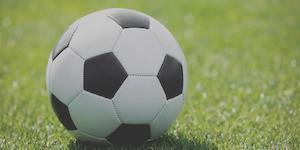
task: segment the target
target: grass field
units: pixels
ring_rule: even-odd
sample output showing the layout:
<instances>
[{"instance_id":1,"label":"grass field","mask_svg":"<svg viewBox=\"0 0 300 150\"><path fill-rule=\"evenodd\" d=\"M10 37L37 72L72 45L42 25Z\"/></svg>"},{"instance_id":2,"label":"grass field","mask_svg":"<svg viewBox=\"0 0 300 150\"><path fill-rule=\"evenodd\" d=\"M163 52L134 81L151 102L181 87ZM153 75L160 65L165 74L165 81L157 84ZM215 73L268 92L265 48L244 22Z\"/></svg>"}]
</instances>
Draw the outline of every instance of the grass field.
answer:
<instances>
[{"instance_id":1,"label":"grass field","mask_svg":"<svg viewBox=\"0 0 300 150\"><path fill-rule=\"evenodd\" d=\"M189 72L188 92L183 110L171 129L159 140L139 146L126 146L117 148L180 149L291 149L300 149L300 0L249 0L194 0L176 1L172 0L158 1L127 0L123 1L78 1L65 1L53 0L49 1L29 0L0 0L0 149L61 149L104 148L98 145L91 145L76 141L61 125L52 110L45 86L45 71L48 56L58 39L67 26L80 17L94 11L111 7L122 7L135 9L146 13L156 18L165 24L178 40L184 51L188 62Z\"/></svg>"}]
</instances>

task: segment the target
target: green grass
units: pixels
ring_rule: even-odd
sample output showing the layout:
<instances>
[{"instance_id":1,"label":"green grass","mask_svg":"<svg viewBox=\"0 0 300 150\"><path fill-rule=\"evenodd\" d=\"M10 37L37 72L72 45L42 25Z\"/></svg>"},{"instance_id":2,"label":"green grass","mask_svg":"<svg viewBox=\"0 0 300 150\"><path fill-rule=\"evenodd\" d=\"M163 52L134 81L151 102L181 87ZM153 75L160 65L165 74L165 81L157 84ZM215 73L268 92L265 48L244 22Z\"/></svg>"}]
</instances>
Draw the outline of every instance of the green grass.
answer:
<instances>
[{"instance_id":1,"label":"green grass","mask_svg":"<svg viewBox=\"0 0 300 150\"><path fill-rule=\"evenodd\" d=\"M153 16L165 24L179 41L185 53L188 62L189 74L188 92L183 110L171 129L159 140L139 146L127 146L122 148L175 149L252 149L300 149L300 0L253 0L249 1L243 0L196 0L176 1L172 0L162 1L144 1L140 0L108 1L91 0L83 1L76 0L67 2L56 0L49 1L29 0L0 0L0 149L61 149L102 148L98 145L92 145L76 141L62 126L58 121L51 108L45 86L45 73L47 58L55 43L67 26L80 17L94 11L110 7L125 7L139 10Z\"/></svg>"}]
</instances>

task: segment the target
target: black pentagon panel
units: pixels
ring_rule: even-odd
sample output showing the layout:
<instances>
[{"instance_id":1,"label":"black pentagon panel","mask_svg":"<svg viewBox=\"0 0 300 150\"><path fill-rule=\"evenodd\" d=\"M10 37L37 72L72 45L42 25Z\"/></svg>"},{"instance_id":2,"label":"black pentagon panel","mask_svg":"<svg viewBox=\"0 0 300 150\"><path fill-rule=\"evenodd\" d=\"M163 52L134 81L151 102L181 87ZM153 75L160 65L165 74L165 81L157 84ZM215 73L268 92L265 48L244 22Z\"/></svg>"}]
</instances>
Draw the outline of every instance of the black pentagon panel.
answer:
<instances>
[{"instance_id":1,"label":"black pentagon panel","mask_svg":"<svg viewBox=\"0 0 300 150\"><path fill-rule=\"evenodd\" d=\"M175 97L181 94L183 89L183 71L181 63L178 61L173 57L169 55L166 55L162 65L159 72L157 76L166 95L167 99L170 99Z\"/></svg>"},{"instance_id":2,"label":"black pentagon panel","mask_svg":"<svg viewBox=\"0 0 300 150\"><path fill-rule=\"evenodd\" d=\"M150 139L150 126L146 124L138 124L140 125L134 124L122 124L112 133L107 137L106 138L109 142L115 145L130 144L139 144L144 142L149 139Z\"/></svg>"},{"instance_id":3,"label":"black pentagon panel","mask_svg":"<svg viewBox=\"0 0 300 150\"><path fill-rule=\"evenodd\" d=\"M51 103L55 113L57 116L59 120L64 126L66 129L71 130L76 130L76 127L74 123L71 118L68 107L63 103L55 96L52 93L51 95Z\"/></svg>"},{"instance_id":4,"label":"black pentagon panel","mask_svg":"<svg viewBox=\"0 0 300 150\"><path fill-rule=\"evenodd\" d=\"M98 95L101 96L111 99L119 89L123 82L127 77L128 76L125 70L117 58L112 52L107 53L103 54L87 59L84 64L84 90Z\"/></svg>"},{"instance_id":5,"label":"black pentagon panel","mask_svg":"<svg viewBox=\"0 0 300 150\"><path fill-rule=\"evenodd\" d=\"M115 12L114 12L108 16L112 19L123 28L142 28L149 29L149 26L150 22L148 17L144 15L132 11L126 10L119 10Z\"/></svg>"},{"instance_id":6,"label":"black pentagon panel","mask_svg":"<svg viewBox=\"0 0 300 150\"><path fill-rule=\"evenodd\" d=\"M71 25L63 34L57 43L55 47L52 51L52 60L54 60L62 51L68 47L73 35L77 28L77 26L73 25Z\"/></svg>"}]
</instances>

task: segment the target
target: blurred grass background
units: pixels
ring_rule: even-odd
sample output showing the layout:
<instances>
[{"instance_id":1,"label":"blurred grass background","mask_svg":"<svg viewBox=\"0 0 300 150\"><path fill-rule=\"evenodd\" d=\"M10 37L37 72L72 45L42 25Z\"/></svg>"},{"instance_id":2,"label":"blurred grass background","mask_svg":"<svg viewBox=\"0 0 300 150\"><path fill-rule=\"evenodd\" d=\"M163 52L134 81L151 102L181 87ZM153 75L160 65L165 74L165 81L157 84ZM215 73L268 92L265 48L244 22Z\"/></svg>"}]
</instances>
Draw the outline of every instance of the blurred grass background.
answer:
<instances>
[{"instance_id":1,"label":"blurred grass background","mask_svg":"<svg viewBox=\"0 0 300 150\"><path fill-rule=\"evenodd\" d=\"M63 128L52 111L45 86L45 72L48 55L67 26L80 17L92 12L106 8L115 7L123 7L139 10L156 18L166 25L178 40L184 51L188 62L189 72L189 78L188 93L182 113L169 131L159 140L135 147L129 146L122 148L179 149L247 149L251 148L268 149L300 149L300 28L300 0L222 0L193 0L177 1L173 0L159 1L133 0L108 1L85 0L62 1L56 0L47 1L31 0L0 0L0 149L60 149L102 148L101 147L78 142Z\"/></svg>"}]
</instances>

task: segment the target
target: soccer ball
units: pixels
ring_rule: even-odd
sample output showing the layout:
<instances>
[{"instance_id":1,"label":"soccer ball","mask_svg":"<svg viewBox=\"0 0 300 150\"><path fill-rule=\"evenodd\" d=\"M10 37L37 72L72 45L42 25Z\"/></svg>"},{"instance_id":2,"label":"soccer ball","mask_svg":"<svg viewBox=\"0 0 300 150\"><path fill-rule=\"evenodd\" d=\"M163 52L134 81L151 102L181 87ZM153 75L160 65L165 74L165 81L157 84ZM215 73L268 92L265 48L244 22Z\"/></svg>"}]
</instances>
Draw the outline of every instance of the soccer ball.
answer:
<instances>
[{"instance_id":1,"label":"soccer ball","mask_svg":"<svg viewBox=\"0 0 300 150\"><path fill-rule=\"evenodd\" d=\"M171 126L180 111L183 104L186 86L187 75L187 71L185 59L180 47L169 31L161 24L156 20L151 17L136 11L127 9L106 9L88 15L78 20L69 27L62 36L53 50L50 55L47 68L46 78L47 86L54 111L60 121L68 131L80 140L95 142L105 142L113 144L123 144L140 143L158 138L163 133Z\"/></svg>"}]
</instances>

